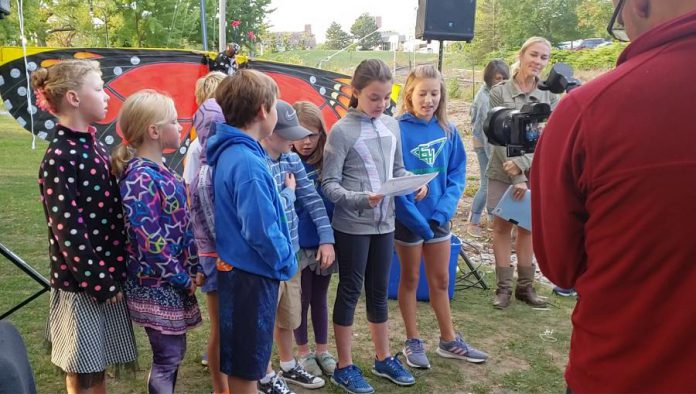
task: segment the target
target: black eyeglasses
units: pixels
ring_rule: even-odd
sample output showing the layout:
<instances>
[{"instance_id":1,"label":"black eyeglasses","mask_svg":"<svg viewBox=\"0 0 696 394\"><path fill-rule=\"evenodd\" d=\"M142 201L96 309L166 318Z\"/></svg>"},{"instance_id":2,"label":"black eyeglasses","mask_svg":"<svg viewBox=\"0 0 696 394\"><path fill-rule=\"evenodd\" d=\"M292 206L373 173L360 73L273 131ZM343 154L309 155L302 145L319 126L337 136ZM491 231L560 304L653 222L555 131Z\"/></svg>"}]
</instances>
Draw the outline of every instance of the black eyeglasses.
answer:
<instances>
[{"instance_id":1,"label":"black eyeglasses","mask_svg":"<svg viewBox=\"0 0 696 394\"><path fill-rule=\"evenodd\" d=\"M622 10L626 0L619 0L619 2L617 5L607 28L608 33L617 40L625 42L629 42L630 40L626 32L621 15Z\"/></svg>"}]
</instances>

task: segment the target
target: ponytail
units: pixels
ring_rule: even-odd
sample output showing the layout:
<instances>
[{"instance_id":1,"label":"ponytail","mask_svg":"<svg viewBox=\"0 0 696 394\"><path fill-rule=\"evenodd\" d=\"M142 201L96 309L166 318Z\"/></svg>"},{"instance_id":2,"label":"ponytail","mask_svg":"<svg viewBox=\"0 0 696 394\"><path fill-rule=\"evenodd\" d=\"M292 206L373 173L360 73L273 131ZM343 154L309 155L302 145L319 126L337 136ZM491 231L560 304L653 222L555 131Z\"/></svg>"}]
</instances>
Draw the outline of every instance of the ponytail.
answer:
<instances>
[{"instance_id":1,"label":"ponytail","mask_svg":"<svg viewBox=\"0 0 696 394\"><path fill-rule=\"evenodd\" d=\"M132 149L127 145L121 142L113 152L111 156L111 160L112 174L118 179L120 178L124 171L127 164L134 156Z\"/></svg>"}]
</instances>

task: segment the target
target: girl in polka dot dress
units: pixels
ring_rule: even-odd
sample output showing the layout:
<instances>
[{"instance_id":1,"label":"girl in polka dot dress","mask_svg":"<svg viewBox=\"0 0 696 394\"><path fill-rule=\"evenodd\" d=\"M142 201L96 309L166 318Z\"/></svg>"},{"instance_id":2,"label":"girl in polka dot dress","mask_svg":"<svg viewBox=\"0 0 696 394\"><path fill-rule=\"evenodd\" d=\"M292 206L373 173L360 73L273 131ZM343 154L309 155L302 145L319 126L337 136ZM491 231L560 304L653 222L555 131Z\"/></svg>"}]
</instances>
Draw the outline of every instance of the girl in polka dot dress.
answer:
<instances>
[{"instance_id":1,"label":"girl in polka dot dress","mask_svg":"<svg viewBox=\"0 0 696 394\"><path fill-rule=\"evenodd\" d=\"M104 91L98 62L83 60L66 60L47 68L41 68L32 73L32 82L39 107L56 115L59 122L40 167L39 178L40 191L48 225L49 241L51 294L47 338L51 345L51 361L66 373L67 391L73 393L91 390L95 392L105 392L104 371L108 365L122 365L134 362L137 356L133 332L122 290L126 274L125 236L119 190L115 179L112 175L107 151L95 136L96 129L89 124L105 119L108 97Z\"/></svg>"},{"instance_id":2,"label":"girl in polka dot dress","mask_svg":"<svg viewBox=\"0 0 696 394\"><path fill-rule=\"evenodd\" d=\"M172 393L176 382L177 372L186 350L186 331L202 323L194 291L204 281L199 265L186 199L186 187L181 178L164 165L163 150L179 148L180 127L173 100L169 97L151 90L143 90L132 95L124 103L118 120L125 141L116 149L112 163L116 174L120 177L119 186L126 219L126 228L128 236L128 276L125 286L126 296L132 320L145 328L153 353L153 359L148 382L150 393Z\"/></svg>"}]
</instances>

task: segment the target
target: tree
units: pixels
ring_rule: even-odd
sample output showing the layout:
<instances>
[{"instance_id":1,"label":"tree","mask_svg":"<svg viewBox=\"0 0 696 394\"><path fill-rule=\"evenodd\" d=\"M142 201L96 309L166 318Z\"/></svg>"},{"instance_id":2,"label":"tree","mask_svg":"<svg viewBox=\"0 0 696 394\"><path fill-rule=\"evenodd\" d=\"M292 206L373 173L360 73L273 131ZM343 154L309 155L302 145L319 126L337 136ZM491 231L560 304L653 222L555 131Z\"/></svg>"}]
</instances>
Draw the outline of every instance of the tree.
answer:
<instances>
[{"instance_id":1,"label":"tree","mask_svg":"<svg viewBox=\"0 0 696 394\"><path fill-rule=\"evenodd\" d=\"M25 34L29 45L44 46L46 43L47 32L49 29L47 21L50 15L48 9L40 6L40 0L24 0L24 18ZM21 46L18 13L15 2L11 2L12 7L10 15L0 21L0 41L5 45Z\"/></svg>"},{"instance_id":2,"label":"tree","mask_svg":"<svg viewBox=\"0 0 696 394\"><path fill-rule=\"evenodd\" d=\"M367 37L360 41L360 49L363 50L371 49L380 44L381 40L380 35L376 33L370 36L370 34L376 31L378 28L375 18L367 13L364 13L358 17L351 27L350 31L356 41L362 39L360 38Z\"/></svg>"},{"instance_id":3,"label":"tree","mask_svg":"<svg viewBox=\"0 0 696 394\"><path fill-rule=\"evenodd\" d=\"M583 36L599 37L610 38L607 29L607 24L613 13L614 8L611 0L583 0L578 6L576 12L578 19L578 24L577 29Z\"/></svg>"},{"instance_id":4,"label":"tree","mask_svg":"<svg viewBox=\"0 0 696 394\"><path fill-rule=\"evenodd\" d=\"M509 48L519 47L527 38L534 36L542 36L555 44L559 42L576 38L577 34L578 19L576 13L577 7L583 0L500 0L499 3L502 9L500 25L504 44Z\"/></svg>"},{"instance_id":5,"label":"tree","mask_svg":"<svg viewBox=\"0 0 696 394\"><path fill-rule=\"evenodd\" d=\"M235 42L253 51L256 43L266 30L267 28L264 22L265 15L274 11L268 8L272 0L229 0L227 6L228 42Z\"/></svg>"},{"instance_id":6,"label":"tree","mask_svg":"<svg viewBox=\"0 0 696 394\"><path fill-rule=\"evenodd\" d=\"M347 32L343 31L341 26L336 22L332 22L326 32L326 49L341 49L347 46L351 43L351 37Z\"/></svg>"},{"instance_id":7,"label":"tree","mask_svg":"<svg viewBox=\"0 0 696 394\"><path fill-rule=\"evenodd\" d=\"M489 53L499 50L503 47L503 40L501 23L502 11L499 0L479 0L477 3L475 26L475 34L471 44L465 46L464 49L474 63L478 63L487 62L490 58Z\"/></svg>"}]
</instances>

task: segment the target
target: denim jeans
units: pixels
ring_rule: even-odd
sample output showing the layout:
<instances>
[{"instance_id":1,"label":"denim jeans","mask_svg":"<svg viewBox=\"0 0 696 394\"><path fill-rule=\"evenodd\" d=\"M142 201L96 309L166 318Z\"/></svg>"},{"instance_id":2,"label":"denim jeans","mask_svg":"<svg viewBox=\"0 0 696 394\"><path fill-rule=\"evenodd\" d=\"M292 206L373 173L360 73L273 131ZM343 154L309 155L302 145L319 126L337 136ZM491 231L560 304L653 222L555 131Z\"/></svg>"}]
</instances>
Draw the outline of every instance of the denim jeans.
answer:
<instances>
[{"instance_id":1,"label":"denim jeans","mask_svg":"<svg viewBox=\"0 0 696 394\"><path fill-rule=\"evenodd\" d=\"M148 392L151 394L170 394L174 392L179 366L183 359L186 349L186 334L176 335L166 335L157 330L147 327L145 329L148 336L151 346L153 354L153 359L148 382Z\"/></svg>"},{"instance_id":2,"label":"denim jeans","mask_svg":"<svg viewBox=\"0 0 696 394\"><path fill-rule=\"evenodd\" d=\"M476 193L472 203L470 223L479 224L481 219L481 215L486 205L486 200L488 184L488 179L486 172L489 160L489 154L483 146L474 148L479 163L480 173L480 185L478 190ZM492 214L489 210L488 215Z\"/></svg>"}]
</instances>

